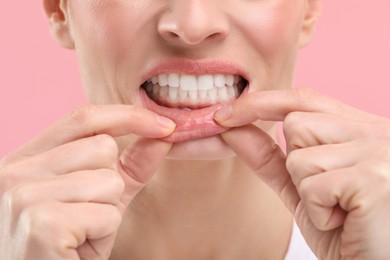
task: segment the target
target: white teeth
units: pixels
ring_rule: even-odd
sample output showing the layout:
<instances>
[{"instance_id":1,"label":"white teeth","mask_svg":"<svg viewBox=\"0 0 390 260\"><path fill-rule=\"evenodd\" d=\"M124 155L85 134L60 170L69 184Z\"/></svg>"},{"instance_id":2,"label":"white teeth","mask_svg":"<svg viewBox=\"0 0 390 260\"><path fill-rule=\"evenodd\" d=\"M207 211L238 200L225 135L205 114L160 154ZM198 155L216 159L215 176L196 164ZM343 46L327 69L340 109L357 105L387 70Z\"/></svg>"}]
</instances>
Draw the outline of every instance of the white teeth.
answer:
<instances>
[{"instance_id":1,"label":"white teeth","mask_svg":"<svg viewBox=\"0 0 390 260\"><path fill-rule=\"evenodd\" d=\"M227 89L226 87L221 87L223 88L218 88L218 95L221 101L223 102L228 100L228 96Z\"/></svg>"},{"instance_id":2,"label":"white teeth","mask_svg":"<svg viewBox=\"0 0 390 260\"><path fill-rule=\"evenodd\" d=\"M196 103L198 100L198 92L195 88L194 90L190 90L189 92L189 96L192 103Z\"/></svg>"},{"instance_id":3,"label":"white teeth","mask_svg":"<svg viewBox=\"0 0 390 260\"><path fill-rule=\"evenodd\" d=\"M217 87L223 87L225 84L225 76L221 74L217 74L219 75L214 75L214 85Z\"/></svg>"},{"instance_id":4,"label":"white teeth","mask_svg":"<svg viewBox=\"0 0 390 260\"><path fill-rule=\"evenodd\" d=\"M158 82L160 86L167 86L168 84L168 75L166 74L159 74L158 77Z\"/></svg>"},{"instance_id":5,"label":"white teeth","mask_svg":"<svg viewBox=\"0 0 390 260\"><path fill-rule=\"evenodd\" d=\"M215 104L219 102L228 102L228 101L239 97L241 88L240 77L236 75L222 74L217 74L213 75L209 74L201 75L189 75L174 73L163 73L156 76L151 77L147 82L145 89L153 99L162 104L170 104L175 107L184 107L188 104L192 104L199 107Z\"/></svg>"},{"instance_id":6,"label":"white teeth","mask_svg":"<svg viewBox=\"0 0 390 260\"><path fill-rule=\"evenodd\" d=\"M210 89L214 87L214 80L212 75L201 75L203 76L198 76L197 84L197 88L199 89L206 90Z\"/></svg>"},{"instance_id":7,"label":"white teeth","mask_svg":"<svg viewBox=\"0 0 390 260\"><path fill-rule=\"evenodd\" d=\"M178 74L173 73L168 75L168 83L170 87L179 87L180 85L180 75Z\"/></svg>"},{"instance_id":8,"label":"white teeth","mask_svg":"<svg viewBox=\"0 0 390 260\"><path fill-rule=\"evenodd\" d=\"M208 90L208 96L210 100L212 103L216 102L217 98L217 89L215 88Z\"/></svg>"},{"instance_id":9,"label":"white teeth","mask_svg":"<svg viewBox=\"0 0 390 260\"><path fill-rule=\"evenodd\" d=\"M170 100L174 102L177 101L178 93L179 92L178 88L172 87L170 87L169 90L169 96Z\"/></svg>"},{"instance_id":10,"label":"white teeth","mask_svg":"<svg viewBox=\"0 0 390 260\"><path fill-rule=\"evenodd\" d=\"M158 83L158 77L153 77L152 76L151 81L154 85Z\"/></svg>"},{"instance_id":11,"label":"white teeth","mask_svg":"<svg viewBox=\"0 0 390 260\"><path fill-rule=\"evenodd\" d=\"M186 101L186 100L188 96L188 91L180 89L179 90L179 100L183 102Z\"/></svg>"},{"instance_id":12,"label":"white teeth","mask_svg":"<svg viewBox=\"0 0 390 260\"><path fill-rule=\"evenodd\" d=\"M180 88L184 90L196 90L197 88L197 80L196 76L186 75L182 75L180 78Z\"/></svg>"},{"instance_id":13,"label":"white teeth","mask_svg":"<svg viewBox=\"0 0 390 260\"><path fill-rule=\"evenodd\" d=\"M199 98L201 102L206 102L207 100L207 92L209 91L205 90L199 90Z\"/></svg>"},{"instance_id":14,"label":"white teeth","mask_svg":"<svg viewBox=\"0 0 390 260\"><path fill-rule=\"evenodd\" d=\"M168 96L169 88L168 86L161 86L159 94L160 96L160 98L166 98Z\"/></svg>"},{"instance_id":15,"label":"white teeth","mask_svg":"<svg viewBox=\"0 0 390 260\"><path fill-rule=\"evenodd\" d=\"M234 97L236 97L234 87L232 86L228 86L227 88L227 92L229 96Z\"/></svg>"},{"instance_id":16,"label":"white teeth","mask_svg":"<svg viewBox=\"0 0 390 260\"><path fill-rule=\"evenodd\" d=\"M232 75L226 75L225 78L226 83L224 83L228 86L233 86L234 82L234 76Z\"/></svg>"}]
</instances>

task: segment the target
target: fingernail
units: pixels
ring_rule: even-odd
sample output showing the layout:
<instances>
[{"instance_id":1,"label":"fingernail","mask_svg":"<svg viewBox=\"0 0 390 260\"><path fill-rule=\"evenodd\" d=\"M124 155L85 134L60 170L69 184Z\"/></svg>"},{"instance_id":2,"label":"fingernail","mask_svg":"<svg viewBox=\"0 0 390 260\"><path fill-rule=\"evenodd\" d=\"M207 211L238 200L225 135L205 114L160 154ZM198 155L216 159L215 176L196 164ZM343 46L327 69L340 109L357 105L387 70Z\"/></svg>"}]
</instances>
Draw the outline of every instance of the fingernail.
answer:
<instances>
[{"instance_id":1,"label":"fingernail","mask_svg":"<svg viewBox=\"0 0 390 260\"><path fill-rule=\"evenodd\" d=\"M166 129L171 130L175 129L176 125L175 122L168 118L161 116L157 116L157 121L159 124L161 126Z\"/></svg>"},{"instance_id":2,"label":"fingernail","mask_svg":"<svg viewBox=\"0 0 390 260\"><path fill-rule=\"evenodd\" d=\"M224 121L230 118L232 114L232 106L230 105L223 107L218 111L215 113L214 118L215 120L220 121Z\"/></svg>"}]
</instances>

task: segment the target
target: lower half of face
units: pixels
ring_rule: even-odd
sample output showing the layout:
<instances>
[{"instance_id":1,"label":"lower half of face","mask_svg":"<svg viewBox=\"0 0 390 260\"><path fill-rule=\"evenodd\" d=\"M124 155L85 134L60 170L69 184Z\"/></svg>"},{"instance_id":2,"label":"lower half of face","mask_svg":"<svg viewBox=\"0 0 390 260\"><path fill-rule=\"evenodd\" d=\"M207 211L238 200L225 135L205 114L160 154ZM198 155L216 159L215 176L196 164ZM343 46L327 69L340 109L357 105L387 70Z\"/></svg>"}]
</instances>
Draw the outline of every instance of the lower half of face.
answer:
<instances>
[{"instance_id":1,"label":"lower half of face","mask_svg":"<svg viewBox=\"0 0 390 260\"><path fill-rule=\"evenodd\" d=\"M91 1L70 1L70 16L75 43L88 98L93 103L101 104L120 103L138 105L174 120L177 124L177 131L166 140L175 143L169 155L170 159L200 159L204 160L228 158L235 154L229 149L218 134L226 130L216 124L213 119L213 115L222 105L233 102L245 94L255 91L286 88L291 87L303 10L302 0L252 1L244 1L228 0L218 4L222 0L192 2L188 1L118 1L103 3ZM273 124L262 122L257 125L269 133ZM127 145L133 138L121 139L121 146Z\"/></svg>"}]
</instances>

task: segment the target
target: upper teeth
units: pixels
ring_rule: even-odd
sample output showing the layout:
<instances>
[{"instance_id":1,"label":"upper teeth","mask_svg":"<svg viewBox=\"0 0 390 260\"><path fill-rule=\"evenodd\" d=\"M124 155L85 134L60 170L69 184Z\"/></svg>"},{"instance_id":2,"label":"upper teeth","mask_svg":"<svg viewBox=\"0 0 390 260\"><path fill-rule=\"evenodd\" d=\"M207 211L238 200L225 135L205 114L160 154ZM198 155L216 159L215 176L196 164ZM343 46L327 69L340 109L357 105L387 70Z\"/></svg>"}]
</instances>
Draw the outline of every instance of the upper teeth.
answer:
<instances>
[{"instance_id":1,"label":"upper teeth","mask_svg":"<svg viewBox=\"0 0 390 260\"><path fill-rule=\"evenodd\" d=\"M239 80L239 76L232 75L226 74L228 75L219 74L213 75L209 74L194 76L196 75L189 75L173 73L167 74L161 74L153 77L148 81L154 84L158 83L160 87L166 86L179 88L183 90L209 90L215 87L220 88L227 86L233 86L237 84Z\"/></svg>"}]
</instances>

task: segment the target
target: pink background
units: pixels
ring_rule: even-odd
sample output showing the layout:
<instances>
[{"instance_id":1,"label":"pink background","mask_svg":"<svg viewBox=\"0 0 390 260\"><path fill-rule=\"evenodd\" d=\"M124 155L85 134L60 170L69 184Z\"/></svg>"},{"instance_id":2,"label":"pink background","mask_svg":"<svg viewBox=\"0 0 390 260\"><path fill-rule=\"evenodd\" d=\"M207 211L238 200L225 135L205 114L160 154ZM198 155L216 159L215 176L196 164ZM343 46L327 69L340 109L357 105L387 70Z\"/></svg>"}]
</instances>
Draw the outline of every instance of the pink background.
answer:
<instances>
[{"instance_id":1,"label":"pink background","mask_svg":"<svg viewBox=\"0 0 390 260\"><path fill-rule=\"evenodd\" d=\"M0 30L1 34L0 57L0 157L30 139L74 107L85 102L79 77L78 69L74 53L60 48L51 40L40 1L0 1ZM316 38L302 53L298 66L296 82L301 86L310 86L345 102L367 111L390 117L390 14L390 0L364 1L349 0L337 1L325 1L325 9L318 26Z\"/></svg>"}]
</instances>

